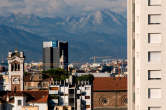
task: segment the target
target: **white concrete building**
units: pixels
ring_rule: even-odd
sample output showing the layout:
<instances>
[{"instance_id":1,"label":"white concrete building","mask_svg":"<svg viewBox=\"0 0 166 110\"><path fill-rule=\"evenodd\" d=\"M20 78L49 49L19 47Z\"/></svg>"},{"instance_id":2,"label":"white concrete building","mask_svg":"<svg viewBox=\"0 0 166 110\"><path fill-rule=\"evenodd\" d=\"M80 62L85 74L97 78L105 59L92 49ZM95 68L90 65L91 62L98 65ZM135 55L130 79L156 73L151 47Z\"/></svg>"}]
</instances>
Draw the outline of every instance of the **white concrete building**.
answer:
<instances>
[{"instance_id":1,"label":"white concrete building","mask_svg":"<svg viewBox=\"0 0 166 110\"><path fill-rule=\"evenodd\" d=\"M111 77L111 73L76 73L75 72L76 76L89 75L93 75L95 77Z\"/></svg>"},{"instance_id":2,"label":"white concrete building","mask_svg":"<svg viewBox=\"0 0 166 110\"><path fill-rule=\"evenodd\" d=\"M0 92L1 96L0 97L1 106L0 110L48 110L48 103L47 105L48 97L48 91L25 91L9 92L5 91L7 92Z\"/></svg>"},{"instance_id":3,"label":"white concrete building","mask_svg":"<svg viewBox=\"0 0 166 110\"><path fill-rule=\"evenodd\" d=\"M165 26L166 28L165 22L166 24L166 7L165 9L166 0L128 0L128 36L128 101L128 110L166 110L166 106L165 101L166 101L166 97L164 94L166 93L166 89L165 85L166 81L166 75L165 77L166 67L165 69L166 63L166 59L165 61L166 53L166 42L165 44L166 39L165 34L166 36Z\"/></svg>"},{"instance_id":4,"label":"white concrete building","mask_svg":"<svg viewBox=\"0 0 166 110\"><path fill-rule=\"evenodd\" d=\"M93 87L86 82L81 82L83 83L79 85L81 86L77 87L79 88L77 91L77 95L79 95L79 97L77 99L77 110L90 110L92 109L92 88L90 87ZM82 109L81 108L82 106Z\"/></svg>"},{"instance_id":5,"label":"white concrete building","mask_svg":"<svg viewBox=\"0 0 166 110\"><path fill-rule=\"evenodd\" d=\"M49 93L52 98L52 102L50 103L54 104L51 106L70 106L75 110L91 110L92 108L92 87L89 81L83 81L75 82L71 77L65 81L55 81L55 83L54 85L50 85L49 89ZM72 81L74 82L71 82Z\"/></svg>"}]
</instances>

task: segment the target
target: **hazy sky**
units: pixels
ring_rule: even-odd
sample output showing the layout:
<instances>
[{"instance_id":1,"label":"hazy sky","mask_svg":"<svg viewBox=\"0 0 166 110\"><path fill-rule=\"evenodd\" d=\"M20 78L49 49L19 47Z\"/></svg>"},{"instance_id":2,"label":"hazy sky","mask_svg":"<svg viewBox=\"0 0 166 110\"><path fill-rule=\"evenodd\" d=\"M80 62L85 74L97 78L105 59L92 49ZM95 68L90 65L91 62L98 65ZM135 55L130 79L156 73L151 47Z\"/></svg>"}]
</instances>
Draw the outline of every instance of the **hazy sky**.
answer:
<instances>
[{"instance_id":1,"label":"hazy sky","mask_svg":"<svg viewBox=\"0 0 166 110\"><path fill-rule=\"evenodd\" d=\"M0 14L3 15L7 15L11 13L15 13L15 14L19 13L26 14L33 14L41 16L51 16L69 14L77 14L83 11L101 10L104 9L110 9L119 13L122 13L126 11L126 0L0 0Z\"/></svg>"}]
</instances>

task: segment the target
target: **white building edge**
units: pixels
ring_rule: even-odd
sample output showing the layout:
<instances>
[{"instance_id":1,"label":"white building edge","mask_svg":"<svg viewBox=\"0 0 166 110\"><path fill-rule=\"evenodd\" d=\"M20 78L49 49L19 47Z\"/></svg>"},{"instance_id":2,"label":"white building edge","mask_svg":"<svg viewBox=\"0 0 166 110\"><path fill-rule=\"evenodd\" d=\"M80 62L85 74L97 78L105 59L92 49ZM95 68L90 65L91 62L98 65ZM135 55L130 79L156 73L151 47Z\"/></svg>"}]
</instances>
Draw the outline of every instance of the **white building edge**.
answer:
<instances>
[{"instance_id":1,"label":"white building edge","mask_svg":"<svg viewBox=\"0 0 166 110\"><path fill-rule=\"evenodd\" d=\"M128 110L165 110L166 108L166 103L165 105L166 98L164 94L165 94L166 90L165 84L166 82L165 75L166 67L165 69L166 62L165 58L166 54L166 43L164 43L166 40L166 36L165 38L166 33L165 29L166 15L166 9L164 8L166 3L166 0L128 0L128 26L127 24L128 30L128 85Z\"/></svg>"}]
</instances>

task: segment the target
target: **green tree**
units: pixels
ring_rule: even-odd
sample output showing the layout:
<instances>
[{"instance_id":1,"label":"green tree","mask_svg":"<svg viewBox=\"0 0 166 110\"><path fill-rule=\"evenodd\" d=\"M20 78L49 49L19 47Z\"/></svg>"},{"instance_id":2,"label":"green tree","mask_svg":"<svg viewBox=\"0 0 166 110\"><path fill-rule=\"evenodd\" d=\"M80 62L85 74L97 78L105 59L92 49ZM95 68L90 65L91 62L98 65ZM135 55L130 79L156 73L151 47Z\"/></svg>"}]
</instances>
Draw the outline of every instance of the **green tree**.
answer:
<instances>
[{"instance_id":1,"label":"green tree","mask_svg":"<svg viewBox=\"0 0 166 110\"><path fill-rule=\"evenodd\" d=\"M94 79L94 76L90 74L88 75L84 75L77 77L77 81L91 81L91 83Z\"/></svg>"},{"instance_id":2,"label":"green tree","mask_svg":"<svg viewBox=\"0 0 166 110\"><path fill-rule=\"evenodd\" d=\"M69 75L68 75L67 71L63 70L65 69L58 68L56 69L50 69L46 71L44 71L41 73L48 75L49 77L53 77L55 81L56 80L66 80L64 79L68 78Z\"/></svg>"}]
</instances>

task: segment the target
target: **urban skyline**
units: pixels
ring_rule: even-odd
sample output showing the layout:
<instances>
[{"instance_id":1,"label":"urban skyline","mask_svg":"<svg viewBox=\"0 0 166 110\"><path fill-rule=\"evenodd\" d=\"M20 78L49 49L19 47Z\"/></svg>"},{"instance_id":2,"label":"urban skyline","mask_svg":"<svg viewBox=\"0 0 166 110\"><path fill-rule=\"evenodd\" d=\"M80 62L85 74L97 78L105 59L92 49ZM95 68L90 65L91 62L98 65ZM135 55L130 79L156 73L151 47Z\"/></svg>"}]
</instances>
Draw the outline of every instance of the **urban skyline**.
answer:
<instances>
[{"instance_id":1,"label":"urban skyline","mask_svg":"<svg viewBox=\"0 0 166 110\"><path fill-rule=\"evenodd\" d=\"M128 76L127 47L127 6L126 0L76 0L0 0L0 47L1 52L0 57L0 110L128 110L128 91L127 86Z\"/></svg>"},{"instance_id":2,"label":"urban skyline","mask_svg":"<svg viewBox=\"0 0 166 110\"><path fill-rule=\"evenodd\" d=\"M30 4L25 1L19 2L20 0L9 1L7 0L0 0L0 7L1 11L0 12L4 12L4 14L0 14L0 29L1 31L0 36L1 40L0 43L2 47L0 50L4 52L0 56L0 58L5 58L9 50L14 50L15 48L19 48L19 50L24 51L28 57L27 57L26 61L41 61L42 59L41 53L42 53L42 41L62 40L66 40L70 43L69 48L69 56L70 62L87 62L91 56L113 56L115 59L118 55L118 58L126 58L127 54L127 36L126 23L127 25L126 18L126 0L105 0L104 4L99 3L102 1L96 0L87 2L88 0L82 3L84 1L77 2L72 0L71 4L73 7L78 6L74 4L83 4L83 8L93 5L92 7L96 7L95 10L83 11L79 12L79 14L74 14L67 13L70 15L50 17L46 14L45 18L36 14L22 14L12 13L12 11L19 11L19 10L24 11L22 8L32 9L37 7L37 3L39 7L44 9L47 5L46 3L44 6L40 5L44 2L48 2L45 0L36 3L37 0ZM120 13L115 11L114 12L114 7L116 10L121 9ZM104 9L105 4L112 6L106 7ZM6 12L4 11L11 11L10 13ZM94 1L97 4L93 4ZM109 47L114 47L113 49ZM29 5L30 7L26 6ZM122 9L119 8L122 7ZM2 36L8 36L6 37Z\"/></svg>"}]
</instances>

